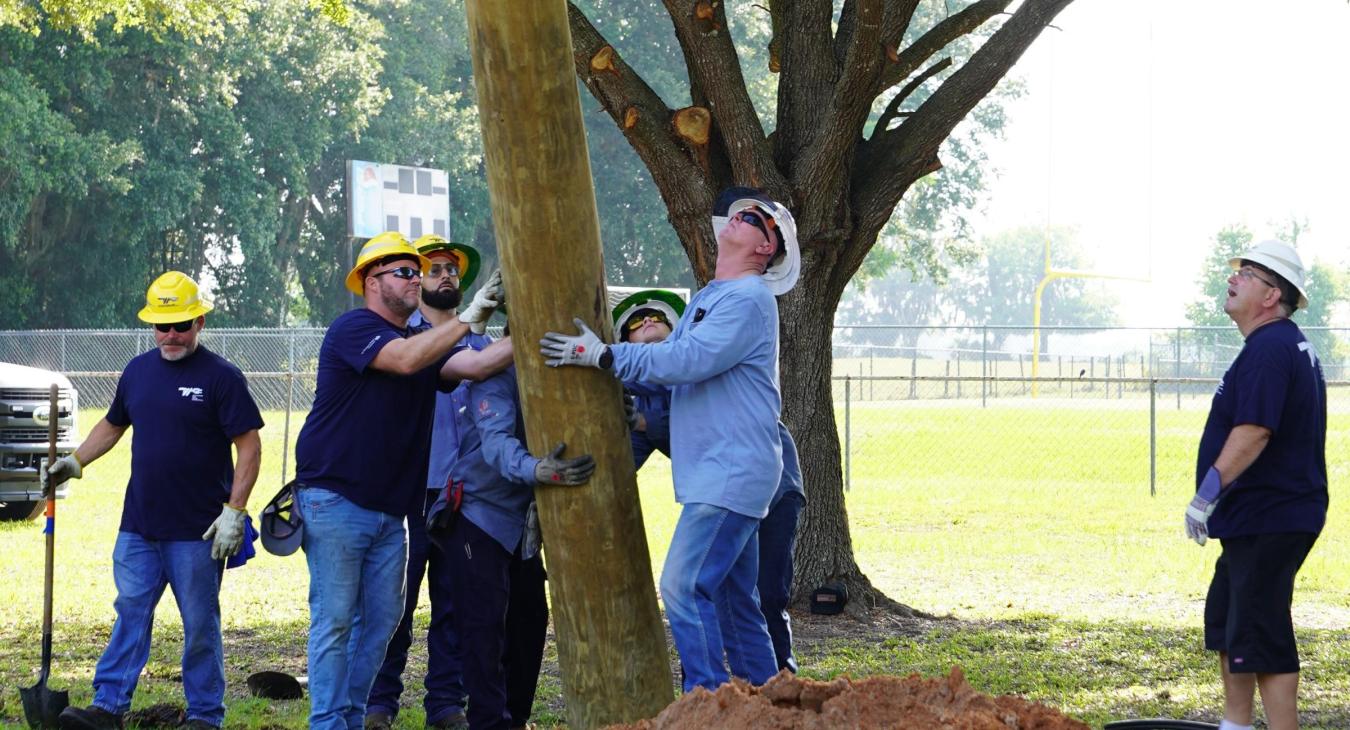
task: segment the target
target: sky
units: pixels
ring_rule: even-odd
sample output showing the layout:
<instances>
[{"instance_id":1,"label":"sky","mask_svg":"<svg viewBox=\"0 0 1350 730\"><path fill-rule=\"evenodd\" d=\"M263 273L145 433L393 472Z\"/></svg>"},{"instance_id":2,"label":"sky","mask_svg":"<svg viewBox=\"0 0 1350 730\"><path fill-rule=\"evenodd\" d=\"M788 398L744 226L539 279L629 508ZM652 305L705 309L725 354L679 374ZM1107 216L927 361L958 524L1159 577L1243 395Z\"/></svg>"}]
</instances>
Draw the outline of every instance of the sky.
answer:
<instances>
[{"instance_id":1,"label":"sky","mask_svg":"<svg viewBox=\"0 0 1350 730\"><path fill-rule=\"evenodd\" d=\"M1109 283L1121 301L1122 324L1134 326L1170 326L1184 323L1184 305L1200 296L1195 286L1216 233L1227 224L1245 223L1260 241L1293 216L1310 225L1297 244L1304 260L1350 266L1350 4L1347 0L1287 0L1278 4L1251 0L1075 0L1032 46L1013 71L1028 86L1025 96L1009 104L1005 139L989 145L990 164L999 171L975 230L982 235L1017 226L1072 225L1098 271L1150 281Z\"/></svg>"}]
</instances>

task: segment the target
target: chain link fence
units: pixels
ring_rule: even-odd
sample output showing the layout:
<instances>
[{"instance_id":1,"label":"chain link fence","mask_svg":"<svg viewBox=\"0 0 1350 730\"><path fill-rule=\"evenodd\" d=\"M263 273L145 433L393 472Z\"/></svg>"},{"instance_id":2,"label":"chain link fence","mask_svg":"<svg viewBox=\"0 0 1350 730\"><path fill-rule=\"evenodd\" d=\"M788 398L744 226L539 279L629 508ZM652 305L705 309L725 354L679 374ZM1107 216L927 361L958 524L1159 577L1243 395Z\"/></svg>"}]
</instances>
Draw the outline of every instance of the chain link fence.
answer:
<instances>
[{"instance_id":1,"label":"chain link fence","mask_svg":"<svg viewBox=\"0 0 1350 730\"><path fill-rule=\"evenodd\" d=\"M863 489L873 480L930 479L943 488L955 488L965 479L1021 480L1072 485L1090 480L1135 485L1142 489L1193 483L1195 450L1215 385L1243 344L1236 328L931 327L927 326L836 326L833 393L843 452L846 486ZM202 342L241 368L260 407L283 436L283 471L300 425L311 406L323 329L208 329L203 332ZM134 356L154 346L150 330L0 331L0 360L65 372L79 390L81 407L97 412L110 404L121 368ZM1350 476L1350 383L1347 367L1350 329L1307 328L1329 383L1328 461L1334 476Z\"/></svg>"}]
</instances>

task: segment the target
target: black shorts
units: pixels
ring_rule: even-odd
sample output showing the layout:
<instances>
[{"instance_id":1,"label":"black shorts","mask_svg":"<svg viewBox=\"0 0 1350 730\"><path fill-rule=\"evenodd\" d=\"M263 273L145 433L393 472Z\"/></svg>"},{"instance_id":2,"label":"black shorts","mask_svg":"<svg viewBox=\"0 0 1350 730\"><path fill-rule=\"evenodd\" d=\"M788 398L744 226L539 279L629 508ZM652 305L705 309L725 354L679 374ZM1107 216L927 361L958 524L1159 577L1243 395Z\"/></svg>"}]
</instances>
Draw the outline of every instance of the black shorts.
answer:
<instances>
[{"instance_id":1,"label":"black shorts","mask_svg":"<svg viewBox=\"0 0 1350 730\"><path fill-rule=\"evenodd\" d=\"M1204 616L1205 649L1226 652L1230 673L1297 673L1300 665L1290 610L1295 576L1318 536L1310 533L1277 533L1222 539L1223 550L1217 562L1206 600Z\"/></svg>"}]
</instances>

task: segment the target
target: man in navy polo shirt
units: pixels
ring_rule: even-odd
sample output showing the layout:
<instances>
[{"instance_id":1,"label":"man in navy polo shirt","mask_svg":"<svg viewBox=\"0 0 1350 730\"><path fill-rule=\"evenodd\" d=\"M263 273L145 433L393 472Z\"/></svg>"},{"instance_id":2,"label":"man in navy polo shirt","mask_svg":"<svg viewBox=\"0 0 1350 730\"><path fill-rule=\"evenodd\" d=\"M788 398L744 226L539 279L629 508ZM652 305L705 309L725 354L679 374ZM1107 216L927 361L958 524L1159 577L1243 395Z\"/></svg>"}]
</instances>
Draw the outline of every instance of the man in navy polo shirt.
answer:
<instances>
[{"instance_id":1,"label":"man in navy polo shirt","mask_svg":"<svg viewBox=\"0 0 1350 730\"><path fill-rule=\"evenodd\" d=\"M1229 277L1224 308L1246 340L1217 389L1198 449L1197 494L1185 511L1186 534L1202 546L1210 536L1220 539L1222 547L1205 605L1205 647L1218 652L1226 702L1221 730L1251 730L1255 690L1259 689L1270 729L1298 728L1297 693L1300 664L1290 612L1295 576L1324 525L1328 501L1325 449L1327 407L1325 380L1314 349L1289 317L1307 304L1303 263L1293 247L1278 241L1264 241L1230 262L1236 273Z\"/></svg>"},{"instance_id":2,"label":"man in navy polo shirt","mask_svg":"<svg viewBox=\"0 0 1350 730\"><path fill-rule=\"evenodd\" d=\"M166 586L172 588L183 624L182 682L188 704L186 728L217 728L223 725L225 684L219 598L224 559L236 554L244 543L246 504L259 471L261 417L239 369L198 343L210 305L200 299L196 283L182 272L169 271L152 282L139 318L154 325L155 349L131 359L119 379L113 404L75 452L55 462L43 476L55 483L82 476L82 470L114 446L133 424L130 477L113 557L116 620L108 644L94 671L94 701L86 708L68 707L60 714L61 727L89 730L120 727L148 657L155 608ZM236 462L231 462L231 444L236 449Z\"/></svg>"},{"instance_id":3,"label":"man in navy polo shirt","mask_svg":"<svg viewBox=\"0 0 1350 730\"><path fill-rule=\"evenodd\" d=\"M407 323L419 304L421 275L431 264L397 232L388 232L367 241L346 280L348 289L364 298L365 306L342 314L328 329L319 355L315 400L297 443L296 505L305 524L302 541L310 574L310 626L308 653L311 700L310 727L327 730L361 728L372 684L403 613L408 514L421 515L425 496L428 452L437 389L449 391L463 378L484 377L484 370L460 366L465 360L450 357L452 350L469 331L469 323L484 322L498 304L501 276L495 271L464 311L442 323L415 334ZM468 354L489 359L505 354L497 368L507 365L510 345Z\"/></svg>"},{"instance_id":4,"label":"man in navy polo shirt","mask_svg":"<svg viewBox=\"0 0 1350 730\"><path fill-rule=\"evenodd\" d=\"M540 344L549 366L577 365L608 370L621 380L672 386L670 434L675 497L683 506L659 581L666 614L685 672L684 691L699 685L713 690L734 675L761 685L779 670L756 588L759 566L758 529L780 484L783 446L778 428L782 400L778 386L779 324L776 298L794 286L800 269L795 224L787 208L754 189L734 188L720 195L711 217L718 244L715 278L693 297L670 337L657 344L605 344L578 318L579 336L548 332Z\"/></svg>"},{"instance_id":5,"label":"man in navy polo shirt","mask_svg":"<svg viewBox=\"0 0 1350 730\"><path fill-rule=\"evenodd\" d=\"M401 678L412 641L412 625L421 586L425 576L431 608L431 620L427 634L428 656L424 702L427 728L452 728L467 727L461 655L452 617L454 597L451 587L450 556L429 540L425 521L413 514L408 521L408 561L406 573L406 598L402 620L397 627L368 698L365 721L366 730L389 729L397 716L403 687ZM422 279L420 304L409 320L409 328L417 333L456 318L463 291L473 283L481 267L479 253L473 248L430 233L414 242L415 248L431 262ZM468 382L463 382L451 393L436 393L424 502L428 509L443 493L461 442L455 416L466 407ZM471 332L460 341L460 346L479 352L493 343L491 337Z\"/></svg>"}]
</instances>

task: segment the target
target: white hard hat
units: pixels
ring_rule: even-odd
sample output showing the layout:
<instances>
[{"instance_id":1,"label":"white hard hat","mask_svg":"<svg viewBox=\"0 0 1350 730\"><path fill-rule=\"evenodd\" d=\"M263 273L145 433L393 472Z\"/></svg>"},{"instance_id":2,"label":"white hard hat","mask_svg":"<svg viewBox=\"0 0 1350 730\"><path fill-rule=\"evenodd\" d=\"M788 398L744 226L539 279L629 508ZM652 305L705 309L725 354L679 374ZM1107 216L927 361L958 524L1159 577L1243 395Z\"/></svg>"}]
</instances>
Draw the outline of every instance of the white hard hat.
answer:
<instances>
[{"instance_id":1,"label":"white hard hat","mask_svg":"<svg viewBox=\"0 0 1350 730\"><path fill-rule=\"evenodd\" d=\"M733 187L723 191L715 201L712 220L715 237L727 225L731 218L742 210L753 207L761 209L773 218L778 232L783 236L784 253L776 261L772 260L761 277L775 296L783 294L792 289L798 279L800 267L800 255L794 218L788 209L755 188Z\"/></svg>"},{"instance_id":2,"label":"white hard hat","mask_svg":"<svg viewBox=\"0 0 1350 730\"><path fill-rule=\"evenodd\" d=\"M1254 262L1266 267L1294 286L1299 295L1297 309L1306 309L1308 302L1305 286L1305 268L1297 251L1291 246L1281 241L1272 239L1258 243L1238 257L1230 259L1229 263L1235 270L1240 268L1243 260Z\"/></svg>"}]
</instances>

